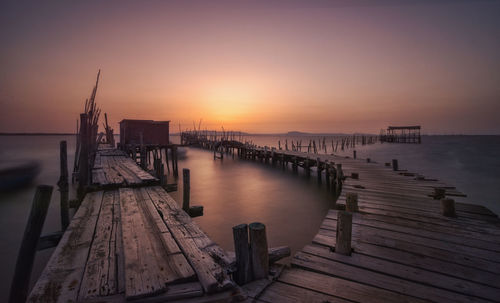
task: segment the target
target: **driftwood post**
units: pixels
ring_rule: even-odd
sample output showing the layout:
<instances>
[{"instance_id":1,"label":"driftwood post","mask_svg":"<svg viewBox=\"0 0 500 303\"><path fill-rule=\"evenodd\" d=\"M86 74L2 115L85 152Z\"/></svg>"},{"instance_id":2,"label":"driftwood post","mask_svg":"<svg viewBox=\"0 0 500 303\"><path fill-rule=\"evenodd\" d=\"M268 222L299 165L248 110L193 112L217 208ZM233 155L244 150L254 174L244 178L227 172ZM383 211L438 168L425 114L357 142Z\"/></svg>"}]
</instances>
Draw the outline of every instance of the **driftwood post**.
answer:
<instances>
[{"instance_id":1,"label":"driftwood post","mask_svg":"<svg viewBox=\"0 0 500 303\"><path fill-rule=\"evenodd\" d=\"M183 209L185 212L189 212L190 206L190 170L184 167L183 172Z\"/></svg>"},{"instance_id":2,"label":"driftwood post","mask_svg":"<svg viewBox=\"0 0 500 303\"><path fill-rule=\"evenodd\" d=\"M253 278L257 280L258 279L268 278L269 268L269 263L268 248L266 234L266 229L264 224L256 222L249 224L250 243L251 251L251 257Z\"/></svg>"},{"instance_id":3,"label":"driftwood post","mask_svg":"<svg viewBox=\"0 0 500 303\"><path fill-rule=\"evenodd\" d=\"M352 227L352 213L343 211L338 211L337 223L336 236L336 241L335 252L344 255L351 255L351 249Z\"/></svg>"},{"instance_id":4,"label":"driftwood post","mask_svg":"<svg viewBox=\"0 0 500 303\"><path fill-rule=\"evenodd\" d=\"M67 152L67 141L60 141L60 178L57 184L59 188L60 194L60 208L61 224L63 232L68 227L69 223L69 207L68 202L69 190L68 175Z\"/></svg>"},{"instance_id":5,"label":"driftwood post","mask_svg":"<svg viewBox=\"0 0 500 303\"><path fill-rule=\"evenodd\" d=\"M9 303L25 302L27 297L32 267L33 264L38 242L46 216L52 193L53 187L46 185L41 185L37 187L27 225L25 229L19 253L17 258L15 271L11 286L11 290L9 298Z\"/></svg>"},{"instance_id":6,"label":"driftwood post","mask_svg":"<svg viewBox=\"0 0 500 303\"><path fill-rule=\"evenodd\" d=\"M236 271L233 276L234 279L237 284L242 285L252 280L251 273L250 253L249 249L248 236L248 228L247 224L241 224L233 227L233 233L234 245L236 260Z\"/></svg>"}]
</instances>

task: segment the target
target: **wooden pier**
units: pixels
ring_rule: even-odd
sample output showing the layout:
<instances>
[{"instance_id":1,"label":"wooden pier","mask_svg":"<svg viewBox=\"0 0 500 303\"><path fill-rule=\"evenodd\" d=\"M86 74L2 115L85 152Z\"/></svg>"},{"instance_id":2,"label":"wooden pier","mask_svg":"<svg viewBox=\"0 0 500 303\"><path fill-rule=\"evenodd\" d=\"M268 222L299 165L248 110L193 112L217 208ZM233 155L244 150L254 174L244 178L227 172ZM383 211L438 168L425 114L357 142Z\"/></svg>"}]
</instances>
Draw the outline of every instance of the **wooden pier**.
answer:
<instances>
[{"instance_id":1,"label":"wooden pier","mask_svg":"<svg viewBox=\"0 0 500 303\"><path fill-rule=\"evenodd\" d=\"M47 265L28 298L28 302L121 302L133 300L140 302L156 302L186 300L190 302L208 302L236 300L242 296L228 274L232 259L202 231L168 194L163 188L157 185L158 180L142 169L121 151L101 145L97 153L93 171L92 191L87 193Z\"/></svg>"},{"instance_id":2,"label":"wooden pier","mask_svg":"<svg viewBox=\"0 0 500 303\"><path fill-rule=\"evenodd\" d=\"M248 294L256 302L500 302L500 221L495 213L480 205L456 202L452 200L467 196L448 184L400 169L396 159L384 165L365 159L305 153L231 142L203 142L198 145L207 148L224 145L224 150L237 152L240 158L287 168L291 165L293 171L297 172L300 166L308 176L314 172L319 182L327 182L336 201L324 220L315 238L291 259L291 268L284 269L279 277L258 291Z\"/></svg>"}]
</instances>

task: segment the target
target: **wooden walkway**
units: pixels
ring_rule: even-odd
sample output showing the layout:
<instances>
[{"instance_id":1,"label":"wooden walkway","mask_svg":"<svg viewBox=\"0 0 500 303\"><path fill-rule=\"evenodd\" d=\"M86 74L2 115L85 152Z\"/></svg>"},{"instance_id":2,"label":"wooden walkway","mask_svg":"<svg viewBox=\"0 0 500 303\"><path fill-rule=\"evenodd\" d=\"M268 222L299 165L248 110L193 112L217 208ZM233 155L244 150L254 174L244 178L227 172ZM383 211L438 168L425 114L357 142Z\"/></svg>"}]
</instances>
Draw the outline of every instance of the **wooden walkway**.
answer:
<instances>
[{"instance_id":1,"label":"wooden walkway","mask_svg":"<svg viewBox=\"0 0 500 303\"><path fill-rule=\"evenodd\" d=\"M218 245L214 243L160 186L151 186L150 182L157 181L150 174L140 169L134 162L119 151L102 148L98 151L93 172L95 177L94 191L87 194L30 295L28 302L121 302L135 300L139 302L161 302L166 301L209 302L234 300L240 297L240 292L228 275L228 269L232 261Z\"/></svg>"},{"instance_id":2,"label":"wooden walkway","mask_svg":"<svg viewBox=\"0 0 500 303\"><path fill-rule=\"evenodd\" d=\"M500 302L500 221L494 213L480 205L456 203L457 216L452 218L441 215L441 203L430 196L436 187L446 187L448 195L465 196L453 188L436 180L430 181L407 172L395 171L378 163L368 163L364 160L327 155L312 155L311 163L320 158L320 167L326 162L341 164L344 175L359 174L359 179L347 178L344 182L342 192L337 202L339 210L346 204L346 192L357 193L359 198L359 212L353 213L352 237L353 252L350 257L333 252L336 240L337 210L332 208L326 216L318 233L311 242L293 257L290 268L284 270L279 278L253 299L260 302ZM278 159L286 157L300 157L303 163L308 156L303 153L275 150L272 155ZM257 149L262 156L263 150Z\"/></svg>"}]
</instances>

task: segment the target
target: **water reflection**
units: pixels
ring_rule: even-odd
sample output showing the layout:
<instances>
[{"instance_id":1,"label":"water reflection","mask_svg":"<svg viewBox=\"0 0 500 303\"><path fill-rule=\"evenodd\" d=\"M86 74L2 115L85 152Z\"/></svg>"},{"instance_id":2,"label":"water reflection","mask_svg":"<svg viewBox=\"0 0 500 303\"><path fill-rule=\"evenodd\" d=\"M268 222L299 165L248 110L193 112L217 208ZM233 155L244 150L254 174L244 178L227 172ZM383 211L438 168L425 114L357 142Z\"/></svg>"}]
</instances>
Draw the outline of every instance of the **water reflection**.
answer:
<instances>
[{"instance_id":1,"label":"water reflection","mask_svg":"<svg viewBox=\"0 0 500 303\"><path fill-rule=\"evenodd\" d=\"M187 157L179 162L179 169L189 168L191 172L191 205L204 205L204 216L195 219L206 233L226 250L233 250L232 235L232 227L242 223L261 222L267 225L268 241L270 246L290 245L292 252L301 248L310 242L318 230L323 218L333 202L333 196L325 186L319 186L314 177L308 178L301 173L295 174L289 169L284 170L279 166L244 160L227 156L222 160L213 160L213 153L195 148L190 148ZM170 193L178 202L182 203L182 185L180 180L178 192ZM168 182L173 182L171 176Z\"/></svg>"}]
</instances>

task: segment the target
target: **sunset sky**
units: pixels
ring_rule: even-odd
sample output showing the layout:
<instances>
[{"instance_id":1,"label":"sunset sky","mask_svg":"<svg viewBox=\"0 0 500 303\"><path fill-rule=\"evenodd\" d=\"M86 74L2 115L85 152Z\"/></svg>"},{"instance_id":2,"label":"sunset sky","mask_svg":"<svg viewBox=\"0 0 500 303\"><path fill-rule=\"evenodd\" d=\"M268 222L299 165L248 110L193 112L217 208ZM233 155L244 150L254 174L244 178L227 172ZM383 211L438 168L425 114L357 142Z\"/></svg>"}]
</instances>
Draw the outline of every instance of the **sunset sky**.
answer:
<instances>
[{"instance_id":1,"label":"sunset sky","mask_svg":"<svg viewBox=\"0 0 500 303\"><path fill-rule=\"evenodd\" d=\"M500 134L500 1L389 0L385 1L266 1L10 1L0 3L0 132L72 132L86 99L90 94L98 69L103 71L96 101L109 116L113 127L118 130L117 122L124 118L171 120L177 132L179 122L184 129L203 118L202 127L264 133L297 130L309 132L377 132L389 125L421 124L426 134Z\"/></svg>"}]
</instances>

